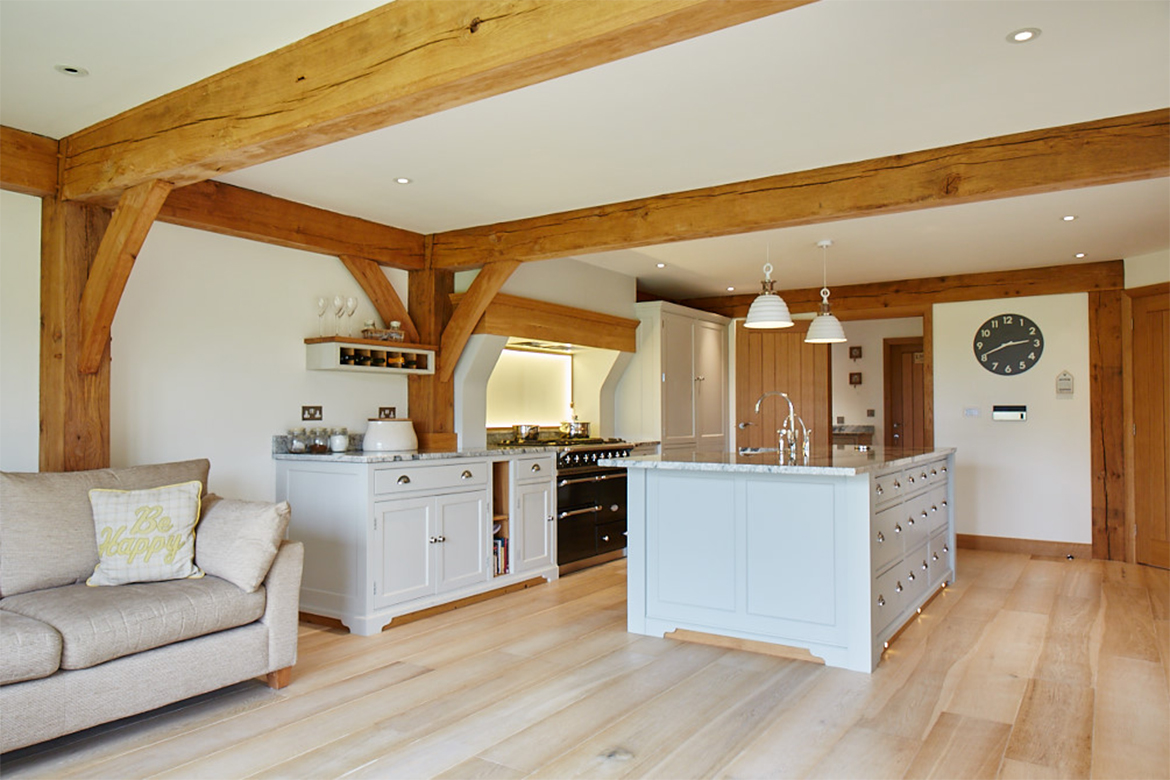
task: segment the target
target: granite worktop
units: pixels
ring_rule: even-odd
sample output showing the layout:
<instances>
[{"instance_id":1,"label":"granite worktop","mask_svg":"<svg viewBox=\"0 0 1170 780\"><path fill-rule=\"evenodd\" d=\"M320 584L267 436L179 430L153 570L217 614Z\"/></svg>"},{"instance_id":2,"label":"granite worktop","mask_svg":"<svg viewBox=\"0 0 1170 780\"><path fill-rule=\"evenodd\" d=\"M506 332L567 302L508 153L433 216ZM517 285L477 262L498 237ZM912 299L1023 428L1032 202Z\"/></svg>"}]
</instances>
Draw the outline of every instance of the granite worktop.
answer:
<instances>
[{"instance_id":1,"label":"granite worktop","mask_svg":"<svg viewBox=\"0 0 1170 780\"><path fill-rule=\"evenodd\" d=\"M531 447L510 447L506 449L485 447L441 452L381 452L352 449L342 453L324 453L320 454L294 453L273 451L273 460L287 460L341 463L363 463L367 464L391 462L440 460L470 458L507 458L518 455L533 454L554 454L548 447L535 446Z\"/></svg>"},{"instance_id":2,"label":"granite worktop","mask_svg":"<svg viewBox=\"0 0 1170 780\"><path fill-rule=\"evenodd\" d=\"M862 450L852 447L833 447L826 453L814 454L807 463L799 463L780 465L777 452L743 455L735 453L717 452L659 455L600 460L599 465L625 467L629 469L665 469L670 470L737 473L770 473L792 475L848 476L907 466L944 457L955 452L954 448L921 449L873 447Z\"/></svg>"}]
</instances>

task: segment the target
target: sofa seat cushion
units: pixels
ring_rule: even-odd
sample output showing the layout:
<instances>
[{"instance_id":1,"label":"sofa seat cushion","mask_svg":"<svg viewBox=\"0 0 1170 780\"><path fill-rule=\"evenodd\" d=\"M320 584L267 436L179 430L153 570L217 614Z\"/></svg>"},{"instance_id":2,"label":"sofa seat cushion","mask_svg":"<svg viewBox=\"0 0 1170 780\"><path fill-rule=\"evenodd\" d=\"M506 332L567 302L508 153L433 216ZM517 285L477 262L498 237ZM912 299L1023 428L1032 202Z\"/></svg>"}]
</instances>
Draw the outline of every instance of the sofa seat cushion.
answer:
<instances>
[{"instance_id":1,"label":"sofa seat cushion","mask_svg":"<svg viewBox=\"0 0 1170 780\"><path fill-rule=\"evenodd\" d=\"M62 653L62 639L60 634L52 627L35 619L11 612L0 611L0 685L47 677L56 672L59 667Z\"/></svg>"},{"instance_id":2,"label":"sofa seat cushion","mask_svg":"<svg viewBox=\"0 0 1170 780\"><path fill-rule=\"evenodd\" d=\"M0 600L0 608L38 620L57 630L62 637L61 668L71 670L86 668L120 657L257 621L264 613L266 597L264 588L250 594L219 578L209 576L202 578L95 588L80 584L21 594Z\"/></svg>"}]
</instances>

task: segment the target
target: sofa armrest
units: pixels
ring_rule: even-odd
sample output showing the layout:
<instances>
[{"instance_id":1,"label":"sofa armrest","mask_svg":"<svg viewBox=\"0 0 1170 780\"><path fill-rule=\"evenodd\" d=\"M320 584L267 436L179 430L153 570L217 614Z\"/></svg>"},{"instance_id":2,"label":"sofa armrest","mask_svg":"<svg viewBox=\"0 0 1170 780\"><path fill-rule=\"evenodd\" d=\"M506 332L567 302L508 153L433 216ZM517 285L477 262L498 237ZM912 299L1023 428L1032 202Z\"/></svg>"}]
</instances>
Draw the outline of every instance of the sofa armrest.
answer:
<instances>
[{"instance_id":1,"label":"sofa armrest","mask_svg":"<svg viewBox=\"0 0 1170 780\"><path fill-rule=\"evenodd\" d=\"M261 620L269 629L269 668L273 671L292 666L296 662L299 614L299 601L304 555L304 543L285 540L281 545L263 583L266 590L266 608Z\"/></svg>"}]
</instances>

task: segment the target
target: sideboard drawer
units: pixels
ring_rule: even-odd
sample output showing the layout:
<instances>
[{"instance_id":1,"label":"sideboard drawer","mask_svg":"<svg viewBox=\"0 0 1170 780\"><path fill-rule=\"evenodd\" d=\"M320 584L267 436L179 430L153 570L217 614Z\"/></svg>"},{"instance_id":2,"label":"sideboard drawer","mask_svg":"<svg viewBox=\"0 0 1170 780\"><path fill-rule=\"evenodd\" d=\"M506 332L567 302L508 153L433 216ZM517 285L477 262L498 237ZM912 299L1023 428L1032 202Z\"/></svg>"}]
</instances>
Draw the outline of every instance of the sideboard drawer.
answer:
<instances>
[{"instance_id":1,"label":"sideboard drawer","mask_svg":"<svg viewBox=\"0 0 1170 780\"><path fill-rule=\"evenodd\" d=\"M486 486L489 468L486 462L462 462L427 466L413 465L393 466L376 470L374 474L374 493L379 496L399 494L422 490L431 491L458 490Z\"/></svg>"}]
</instances>

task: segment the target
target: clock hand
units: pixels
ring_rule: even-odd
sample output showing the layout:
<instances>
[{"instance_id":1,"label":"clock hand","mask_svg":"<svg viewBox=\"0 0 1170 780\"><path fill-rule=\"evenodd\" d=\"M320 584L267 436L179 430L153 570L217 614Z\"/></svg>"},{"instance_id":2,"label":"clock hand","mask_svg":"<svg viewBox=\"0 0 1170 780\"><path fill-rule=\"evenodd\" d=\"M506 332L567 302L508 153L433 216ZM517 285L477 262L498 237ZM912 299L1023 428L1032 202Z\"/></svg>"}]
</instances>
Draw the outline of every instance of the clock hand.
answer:
<instances>
[{"instance_id":1,"label":"clock hand","mask_svg":"<svg viewBox=\"0 0 1170 780\"><path fill-rule=\"evenodd\" d=\"M1004 348L1028 343L1027 339L1022 340L1006 342L1003 344L984 353L986 356Z\"/></svg>"}]
</instances>

